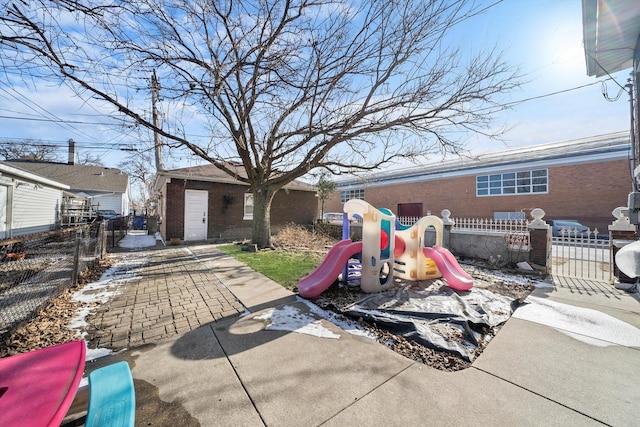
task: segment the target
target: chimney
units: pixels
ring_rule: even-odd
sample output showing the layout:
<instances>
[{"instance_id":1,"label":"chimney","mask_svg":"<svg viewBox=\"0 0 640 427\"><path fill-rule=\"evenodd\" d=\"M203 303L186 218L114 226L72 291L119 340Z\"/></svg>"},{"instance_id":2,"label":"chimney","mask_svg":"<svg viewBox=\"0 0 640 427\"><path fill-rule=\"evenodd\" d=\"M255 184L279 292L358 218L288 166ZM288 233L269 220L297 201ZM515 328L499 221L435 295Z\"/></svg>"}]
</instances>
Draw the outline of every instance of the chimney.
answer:
<instances>
[{"instance_id":1,"label":"chimney","mask_svg":"<svg viewBox=\"0 0 640 427\"><path fill-rule=\"evenodd\" d=\"M69 139L68 144L68 164L73 166L76 162L76 147L75 142L73 139Z\"/></svg>"}]
</instances>

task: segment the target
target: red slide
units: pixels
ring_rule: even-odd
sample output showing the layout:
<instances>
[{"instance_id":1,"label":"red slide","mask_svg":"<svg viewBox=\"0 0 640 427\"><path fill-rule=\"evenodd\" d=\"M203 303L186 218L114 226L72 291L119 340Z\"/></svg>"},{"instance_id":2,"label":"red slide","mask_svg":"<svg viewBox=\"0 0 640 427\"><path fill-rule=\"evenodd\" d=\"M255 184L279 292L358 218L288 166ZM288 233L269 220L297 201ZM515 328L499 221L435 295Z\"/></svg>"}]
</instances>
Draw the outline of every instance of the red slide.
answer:
<instances>
[{"instance_id":1,"label":"red slide","mask_svg":"<svg viewBox=\"0 0 640 427\"><path fill-rule=\"evenodd\" d=\"M362 242L352 242L349 238L339 242L330 249L322 263L312 272L301 279L298 284L298 289L300 296L307 298L316 298L325 290L331 286L342 271L350 258L362 251Z\"/></svg>"},{"instance_id":2,"label":"red slide","mask_svg":"<svg viewBox=\"0 0 640 427\"><path fill-rule=\"evenodd\" d=\"M450 264L456 266L461 276L465 277L470 280L473 280L472 276L470 275L461 268L460 267L454 255L447 249L443 247L439 246L433 246L432 248L436 251L444 256Z\"/></svg>"},{"instance_id":3,"label":"red slide","mask_svg":"<svg viewBox=\"0 0 640 427\"><path fill-rule=\"evenodd\" d=\"M473 287L473 278L462 269L453 255L447 249L439 247L430 248L428 247L423 247L423 252L425 256L431 258L435 263L443 277L447 281L447 285L453 289L463 291L467 291Z\"/></svg>"}]
</instances>

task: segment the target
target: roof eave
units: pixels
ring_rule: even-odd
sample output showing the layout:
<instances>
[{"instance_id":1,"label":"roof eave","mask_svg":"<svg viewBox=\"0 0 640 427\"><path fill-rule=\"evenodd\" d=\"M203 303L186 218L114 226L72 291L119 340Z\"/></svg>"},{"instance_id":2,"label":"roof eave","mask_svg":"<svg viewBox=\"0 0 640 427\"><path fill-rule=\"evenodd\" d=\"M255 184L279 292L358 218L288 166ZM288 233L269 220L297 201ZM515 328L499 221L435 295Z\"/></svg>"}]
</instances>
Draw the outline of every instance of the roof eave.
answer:
<instances>
[{"instance_id":1,"label":"roof eave","mask_svg":"<svg viewBox=\"0 0 640 427\"><path fill-rule=\"evenodd\" d=\"M596 55L596 42L597 20L597 0L582 0L583 39L587 74L589 76L594 76L599 71L603 70L597 66Z\"/></svg>"},{"instance_id":2,"label":"roof eave","mask_svg":"<svg viewBox=\"0 0 640 427\"><path fill-rule=\"evenodd\" d=\"M48 185L52 187L57 188L64 190L69 190L71 187L65 184L31 172L5 164L0 164L0 174L7 173L14 176Z\"/></svg>"},{"instance_id":3,"label":"roof eave","mask_svg":"<svg viewBox=\"0 0 640 427\"><path fill-rule=\"evenodd\" d=\"M636 0L621 0L617 2L607 2L596 0L582 0L583 36L587 75L598 77L607 75L633 67L634 54L638 46L638 39L640 35L640 10L637 6Z\"/></svg>"},{"instance_id":4,"label":"roof eave","mask_svg":"<svg viewBox=\"0 0 640 427\"><path fill-rule=\"evenodd\" d=\"M249 184L233 178L231 177L211 176L191 174L173 173L170 171L160 171L157 175L154 185L154 189L159 190L163 183L167 178L174 179L190 180L208 182L238 185L249 187ZM286 185L282 188L292 191L302 191L313 192L317 191L315 187L308 184L300 183L291 185L291 183ZM308 185L308 188L301 188Z\"/></svg>"}]
</instances>

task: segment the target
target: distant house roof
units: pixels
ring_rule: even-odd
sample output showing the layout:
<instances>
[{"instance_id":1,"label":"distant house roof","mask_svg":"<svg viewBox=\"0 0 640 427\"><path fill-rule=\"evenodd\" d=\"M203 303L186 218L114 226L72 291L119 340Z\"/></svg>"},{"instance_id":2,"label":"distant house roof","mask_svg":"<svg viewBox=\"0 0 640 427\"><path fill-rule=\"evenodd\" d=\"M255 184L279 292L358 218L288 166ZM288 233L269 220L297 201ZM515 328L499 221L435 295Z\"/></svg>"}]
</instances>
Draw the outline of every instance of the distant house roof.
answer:
<instances>
[{"instance_id":1,"label":"distant house roof","mask_svg":"<svg viewBox=\"0 0 640 427\"><path fill-rule=\"evenodd\" d=\"M620 0L614 1L582 0L583 10L583 30L584 48L586 57L587 75L598 77L633 67L634 53L637 47L640 33L640 8L637 0Z\"/></svg>"},{"instance_id":2,"label":"distant house roof","mask_svg":"<svg viewBox=\"0 0 640 427\"><path fill-rule=\"evenodd\" d=\"M65 184L34 173L29 172L19 168L14 167L6 162L0 162L0 175L6 175L12 177L20 178L50 186L51 187L58 188L63 190L69 190L69 186Z\"/></svg>"},{"instance_id":3,"label":"distant house roof","mask_svg":"<svg viewBox=\"0 0 640 427\"><path fill-rule=\"evenodd\" d=\"M6 164L68 185L71 190L76 192L81 191L96 192L118 192L123 193L127 192L129 184L129 176L118 169L98 166L75 164L52 163L35 161L21 160L12 160L10 161L5 161Z\"/></svg>"},{"instance_id":4,"label":"distant house roof","mask_svg":"<svg viewBox=\"0 0 640 427\"><path fill-rule=\"evenodd\" d=\"M371 174L365 177L356 177L335 181L338 189L347 189L355 187L374 186L415 182L433 179L439 179L478 174L493 173L518 170L524 168L542 168L572 164L584 163L607 160L628 158L630 150L629 131L573 140L550 143L494 153L480 155L475 157L454 159L416 167L404 168L400 170L380 172Z\"/></svg>"},{"instance_id":5,"label":"distant house roof","mask_svg":"<svg viewBox=\"0 0 640 427\"><path fill-rule=\"evenodd\" d=\"M158 175L162 177L193 180L243 185L247 185L234 178L212 164L201 165L164 171L159 172ZM287 184L284 188L290 190L294 190L314 192L318 190L313 186L297 180ZM246 173L241 165L229 165L230 168L236 172L238 177L246 177Z\"/></svg>"}]
</instances>

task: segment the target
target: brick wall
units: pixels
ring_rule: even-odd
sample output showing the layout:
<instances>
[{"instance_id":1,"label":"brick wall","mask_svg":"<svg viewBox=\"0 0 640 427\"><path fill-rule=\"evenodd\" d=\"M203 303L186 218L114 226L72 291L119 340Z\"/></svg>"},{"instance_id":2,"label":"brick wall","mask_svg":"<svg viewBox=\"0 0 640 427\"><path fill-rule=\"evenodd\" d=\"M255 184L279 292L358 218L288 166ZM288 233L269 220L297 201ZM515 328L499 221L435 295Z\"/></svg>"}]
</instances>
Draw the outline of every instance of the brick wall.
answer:
<instances>
[{"instance_id":1,"label":"brick wall","mask_svg":"<svg viewBox=\"0 0 640 427\"><path fill-rule=\"evenodd\" d=\"M304 225L312 225L315 221L318 215L318 199L315 192L299 191L288 191L281 190L276 195L272 203L271 212L271 221L272 225L282 225L288 223L292 223Z\"/></svg>"},{"instance_id":2,"label":"brick wall","mask_svg":"<svg viewBox=\"0 0 640 427\"><path fill-rule=\"evenodd\" d=\"M163 220L164 237L168 239L177 237L182 239L184 235L184 189L208 191L208 239L223 240L250 238L252 224L251 220L243 220L244 206L244 196L247 186L190 180L172 179L163 192L166 196L166 216ZM317 215L318 204L314 192L281 190L276 195L272 203L271 216L271 225L275 226L288 223L305 224L312 224Z\"/></svg>"},{"instance_id":3,"label":"brick wall","mask_svg":"<svg viewBox=\"0 0 640 427\"><path fill-rule=\"evenodd\" d=\"M542 208L546 213L545 219L564 218L576 219L590 227L596 227L602 232L606 232L613 219L611 213L617 206L626 206L628 193L631 189L629 165L627 160L598 162L548 168L548 194L476 197L476 175L452 178L434 179L418 183L365 187L365 201L377 207L386 207L397 213L397 205L401 203L422 203L424 216L429 210L438 217L443 209L449 209L454 217L492 218L495 211L524 211L528 213L533 208ZM340 194L337 190L325 203L325 212L341 212Z\"/></svg>"}]
</instances>

